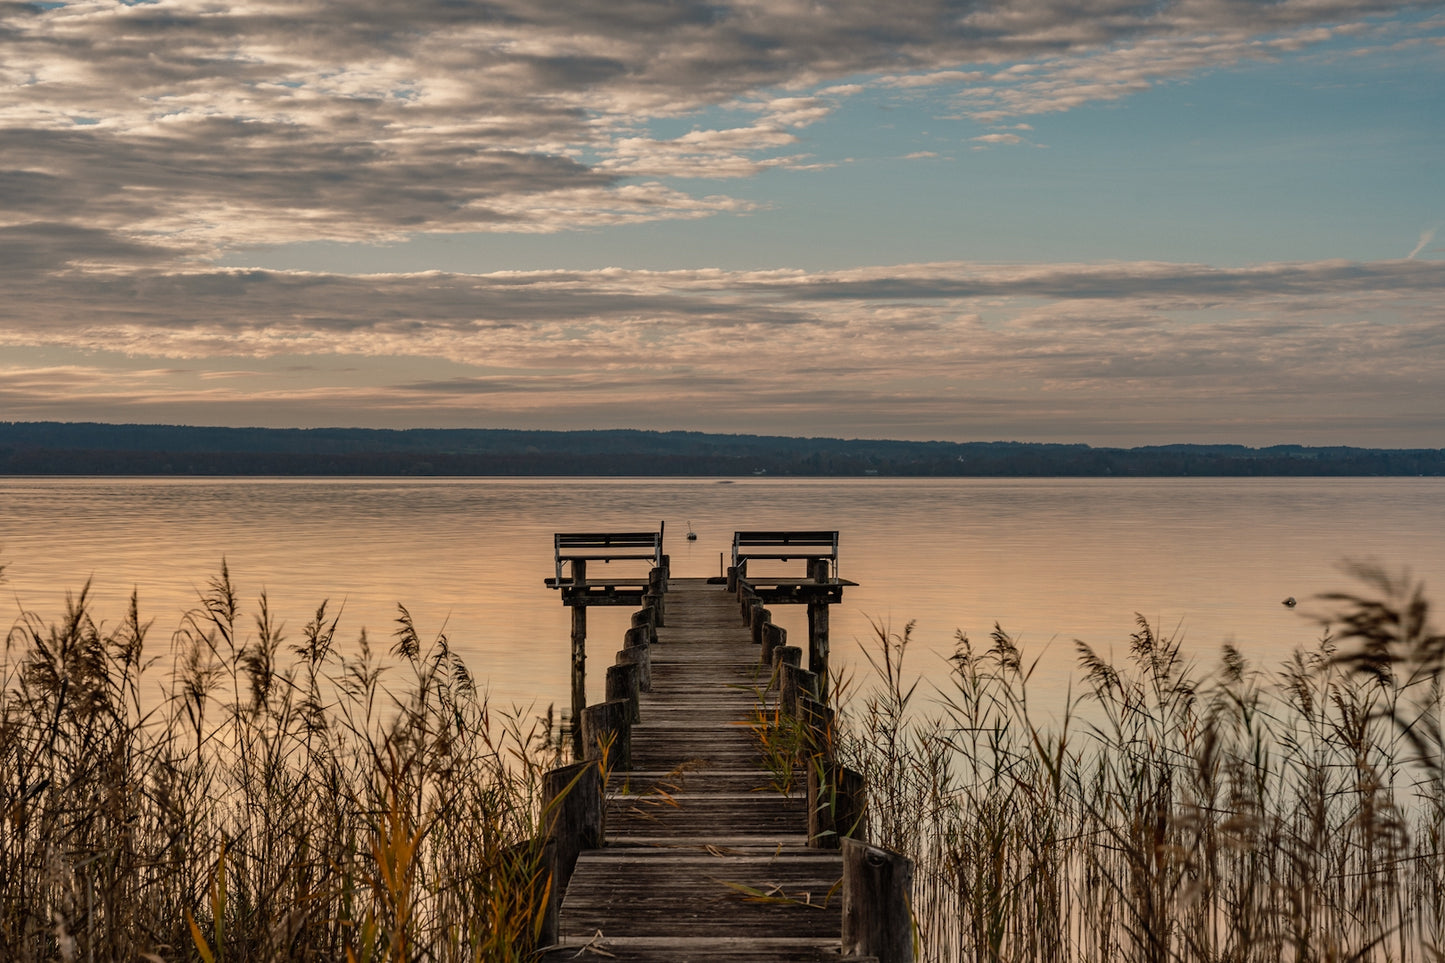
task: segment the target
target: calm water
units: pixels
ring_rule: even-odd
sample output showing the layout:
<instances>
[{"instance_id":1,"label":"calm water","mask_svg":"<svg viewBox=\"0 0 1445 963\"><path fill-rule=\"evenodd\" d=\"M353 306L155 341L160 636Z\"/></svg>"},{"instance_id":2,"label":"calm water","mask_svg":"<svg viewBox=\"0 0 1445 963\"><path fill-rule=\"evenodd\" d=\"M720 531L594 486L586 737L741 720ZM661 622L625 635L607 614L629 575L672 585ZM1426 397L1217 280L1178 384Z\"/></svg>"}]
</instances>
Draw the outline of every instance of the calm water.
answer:
<instances>
[{"instance_id":1,"label":"calm water","mask_svg":"<svg viewBox=\"0 0 1445 963\"><path fill-rule=\"evenodd\" d=\"M541 580L552 572L551 533L560 530L649 529L664 521L675 576L714 576L735 528L839 528L842 575L857 582L831 616L834 651L852 663L876 620L895 628L916 620L914 670L942 677L957 629L982 642L996 621L1041 657L1035 692L1037 704L1059 703L1072 671L1074 639L1123 653L1137 612L1184 637L1200 661L1212 661L1220 642L1231 641L1266 664L1319 637L1310 596L1355 586L1338 568L1346 558L1408 569L1438 591L1445 586L1445 482L1439 479L1099 480L607 480L55 479L0 479L0 593L6 625L24 609L57 619L66 594L91 578L98 612L114 622L134 586L159 651L224 557L246 600L265 590L295 638L322 599L343 605L342 638L353 638L364 625L374 644L389 645L398 602L405 604L425 633L444 632L499 701L567 704L568 614ZM625 626L626 610L593 610L590 619L592 666L609 663ZM777 618L795 637L806 631L803 610L780 607ZM1279 604L1288 595L1302 600L1294 611ZM699 540L683 539L690 522Z\"/></svg>"}]
</instances>

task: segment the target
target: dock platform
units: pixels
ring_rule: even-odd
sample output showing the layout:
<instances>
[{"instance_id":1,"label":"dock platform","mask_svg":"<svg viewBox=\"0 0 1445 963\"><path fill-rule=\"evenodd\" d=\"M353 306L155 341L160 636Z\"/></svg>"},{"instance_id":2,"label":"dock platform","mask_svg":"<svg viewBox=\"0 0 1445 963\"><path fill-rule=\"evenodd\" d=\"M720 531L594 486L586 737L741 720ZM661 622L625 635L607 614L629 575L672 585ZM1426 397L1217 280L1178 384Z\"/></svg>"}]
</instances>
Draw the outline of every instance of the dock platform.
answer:
<instances>
[{"instance_id":1,"label":"dock platform","mask_svg":"<svg viewBox=\"0 0 1445 963\"><path fill-rule=\"evenodd\" d=\"M605 847L581 853L561 903L559 941L541 957L547 961L594 960L740 963L744 961L859 961L873 958L841 955L843 864L838 850L809 848L806 787L780 792L764 765L753 729L770 676L734 599L722 586L699 579L675 579L668 584L666 619L651 647L651 691L640 694L640 720L631 727L631 769L610 773L605 816Z\"/></svg>"}]
</instances>

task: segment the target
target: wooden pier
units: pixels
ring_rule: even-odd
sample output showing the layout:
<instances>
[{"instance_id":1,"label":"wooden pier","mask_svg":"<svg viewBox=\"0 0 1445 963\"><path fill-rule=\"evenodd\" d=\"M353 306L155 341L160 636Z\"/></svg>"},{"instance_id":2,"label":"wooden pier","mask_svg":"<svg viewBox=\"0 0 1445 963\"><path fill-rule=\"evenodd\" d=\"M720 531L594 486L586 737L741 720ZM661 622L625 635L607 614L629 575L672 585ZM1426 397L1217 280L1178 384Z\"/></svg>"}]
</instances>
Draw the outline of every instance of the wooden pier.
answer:
<instances>
[{"instance_id":1,"label":"wooden pier","mask_svg":"<svg viewBox=\"0 0 1445 963\"><path fill-rule=\"evenodd\" d=\"M798 772L793 790L783 793L764 764L755 728L776 707L787 662L803 677L798 650L762 641L785 642L781 629L758 631L757 599L733 577L726 586L704 579L669 579L653 577L652 589L665 588L665 613L659 597L639 614L618 661L625 671L608 672L608 702L584 710L581 742L589 761L560 772L553 838L562 896L543 959L551 962L576 959L649 961L905 961L913 959L907 912L908 861L851 839L839 850L840 836L861 833L861 821L835 829L839 812L861 811L861 801L830 806L818 781ZM587 811L600 794L601 831ZM607 597L595 583L585 588L590 597ZM810 704L817 685L794 700ZM813 703L815 721L831 715ZM606 771L605 793L596 774ZM554 588L566 585L560 570Z\"/></svg>"}]
</instances>

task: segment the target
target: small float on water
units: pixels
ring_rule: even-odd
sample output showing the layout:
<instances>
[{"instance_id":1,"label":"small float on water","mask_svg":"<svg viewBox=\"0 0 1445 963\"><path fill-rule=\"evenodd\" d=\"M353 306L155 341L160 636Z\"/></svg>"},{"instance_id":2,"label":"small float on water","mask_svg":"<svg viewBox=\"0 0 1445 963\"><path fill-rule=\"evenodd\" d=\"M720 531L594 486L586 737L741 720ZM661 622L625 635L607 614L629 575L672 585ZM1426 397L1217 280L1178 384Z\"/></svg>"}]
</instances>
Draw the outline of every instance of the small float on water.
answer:
<instances>
[{"instance_id":1,"label":"small float on water","mask_svg":"<svg viewBox=\"0 0 1445 963\"><path fill-rule=\"evenodd\" d=\"M689 541L693 541L697 540L697 534L693 530L689 521L687 524L688 528L686 538Z\"/></svg>"}]
</instances>

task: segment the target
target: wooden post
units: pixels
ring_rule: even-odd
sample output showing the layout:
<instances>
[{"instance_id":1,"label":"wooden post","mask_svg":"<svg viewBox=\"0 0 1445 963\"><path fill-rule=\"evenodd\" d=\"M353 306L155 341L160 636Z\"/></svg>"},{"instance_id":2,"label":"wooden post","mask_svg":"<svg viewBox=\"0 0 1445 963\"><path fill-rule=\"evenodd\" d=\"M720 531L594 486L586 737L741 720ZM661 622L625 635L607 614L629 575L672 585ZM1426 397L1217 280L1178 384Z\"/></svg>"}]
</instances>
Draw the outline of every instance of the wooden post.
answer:
<instances>
[{"instance_id":1,"label":"wooden post","mask_svg":"<svg viewBox=\"0 0 1445 963\"><path fill-rule=\"evenodd\" d=\"M630 622L633 629L645 629L648 644L656 644L657 640L656 625L656 611L650 606L646 606L632 614Z\"/></svg>"},{"instance_id":2,"label":"wooden post","mask_svg":"<svg viewBox=\"0 0 1445 963\"><path fill-rule=\"evenodd\" d=\"M835 822L835 785L832 769L824 755L811 755L806 762L807 774L808 848L835 849L839 846Z\"/></svg>"},{"instance_id":3,"label":"wooden post","mask_svg":"<svg viewBox=\"0 0 1445 963\"><path fill-rule=\"evenodd\" d=\"M729 565L726 570L726 590L728 594L735 594L738 590L738 568Z\"/></svg>"},{"instance_id":4,"label":"wooden post","mask_svg":"<svg viewBox=\"0 0 1445 963\"><path fill-rule=\"evenodd\" d=\"M820 682L819 697L826 700L829 686L828 670L829 652L829 605L826 598L816 598L808 602L809 646L808 669L818 675ZM828 581L829 564L827 559L821 558L809 561L809 580L822 584Z\"/></svg>"},{"instance_id":5,"label":"wooden post","mask_svg":"<svg viewBox=\"0 0 1445 963\"><path fill-rule=\"evenodd\" d=\"M665 605L664 598L666 590L666 570L660 567L654 567L649 574L649 585L645 593L646 604L654 610L654 626L665 626Z\"/></svg>"},{"instance_id":6,"label":"wooden post","mask_svg":"<svg viewBox=\"0 0 1445 963\"><path fill-rule=\"evenodd\" d=\"M494 870L509 879L509 885L517 887L520 900L527 909L541 914L541 924L538 934L538 944L544 947L557 941L560 928L560 898L555 881L557 877L556 842L544 835L523 840L502 849L498 854L501 864Z\"/></svg>"},{"instance_id":7,"label":"wooden post","mask_svg":"<svg viewBox=\"0 0 1445 963\"><path fill-rule=\"evenodd\" d=\"M800 666L802 652L797 646L779 646L774 649L773 658L772 679L770 683L778 685L780 704L783 697L787 673Z\"/></svg>"},{"instance_id":8,"label":"wooden post","mask_svg":"<svg viewBox=\"0 0 1445 963\"><path fill-rule=\"evenodd\" d=\"M606 668L606 698L609 702L621 700L627 703L629 707L628 721L635 724L640 722L640 673L638 664L630 662L620 662ZM619 659L623 655L619 652Z\"/></svg>"},{"instance_id":9,"label":"wooden post","mask_svg":"<svg viewBox=\"0 0 1445 963\"><path fill-rule=\"evenodd\" d=\"M774 649L774 667L785 664L797 667L801 665L801 659L802 653L800 647L790 646L781 646Z\"/></svg>"},{"instance_id":10,"label":"wooden post","mask_svg":"<svg viewBox=\"0 0 1445 963\"><path fill-rule=\"evenodd\" d=\"M651 627L645 623L629 628L624 634L624 646L628 648L637 647L644 647L652 645L654 633Z\"/></svg>"},{"instance_id":11,"label":"wooden post","mask_svg":"<svg viewBox=\"0 0 1445 963\"><path fill-rule=\"evenodd\" d=\"M834 710L822 702L800 693L798 700L798 718L803 724L813 751L827 754L831 758L835 749L833 735Z\"/></svg>"},{"instance_id":12,"label":"wooden post","mask_svg":"<svg viewBox=\"0 0 1445 963\"><path fill-rule=\"evenodd\" d=\"M773 662L773 653L777 648L786 645L786 629L770 622L767 626L760 653L760 664L771 666Z\"/></svg>"},{"instance_id":13,"label":"wooden post","mask_svg":"<svg viewBox=\"0 0 1445 963\"><path fill-rule=\"evenodd\" d=\"M545 824L548 837L556 841L554 884L560 892L569 881L579 854L582 850L600 848L603 844L603 810L604 800L597 763L587 761L552 770L544 774L542 799Z\"/></svg>"},{"instance_id":14,"label":"wooden post","mask_svg":"<svg viewBox=\"0 0 1445 963\"><path fill-rule=\"evenodd\" d=\"M572 607L571 646L571 720L573 736L573 758L584 758L582 727L582 716L587 704L585 675L587 620L585 603L579 600ZM579 585L585 581L586 560L575 559L570 562L573 585Z\"/></svg>"},{"instance_id":15,"label":"wooden post","mask_svg":"<svg viewBox=\"0 0 1445 963\"><path fill-rule=\"evenodd\" d=\"M911 910L912 862L901 855L852 839L844 839L841 844L843 859L843 897L842 952L844 956L873 956L881 963L911 963L915 960Z\"/></svg>"},{"instance_id":16,"label":"wooden post","mask_svg":"<svg viewBox=\"0 0 1445 963\"><path fill-rule=\"evenodd\" d=\"M799 717L802 698L816 699L816 688L817 680L815 675L797 665L783 663L779 665L780 705L784 713L795 718Z\"/></svg>"},{"instance_id":17,"label":"wooden post","mask_svg":"<svg viewBox=\"0 0 1445 963\"><path fill-rule=\"evenodd\" d=\"M809 819L808 846L812 848L837 849L843 837L866 841L866 785L861 773L832 763L825 755L812 757L808 766L808 805Z\"/></svg>"},{"instance_id":18,"label":"wooden post","mask_svg":"<svg viewBox=\"0 0 1445 963\"><path fill-rule=\"evenodd\" d=\"M638 686L641 691L648 692L652 690L650 645L629 645L617 653L617 664L633 664L637 666L639 673Z\"/></svg>"},{"instance_id":19,"label":"wooden post","mask_svg":"<svg viewBox=\"0 0 1445 963\"><path fill-rule=\"evenodd\" d=\"M740 568L738 577L736 594L740 604L740 611L746 613L748 609L748 603L750 598L756 596L756 592L752 585L745 579Z\"/></svg>"},{"instance_id":20,"label":"wooden post","mask_svg":"<svg viewBox=\"0 0 1445 963\"><path fill-rule=\"evenodd\" d=\"M619 771L630 769L631 718L631 704L625 700L614 700L586 707L582 714L582 729L585 760L601 760L605 746L611 745L607 751L608 771Z\"/></svg>"},{"instance_id":21,"label":"wooden post","mask_svg":"<svg viewBox=\"0 0 1445 963\"><path fill-rule=\"evenodd\" d=\"M765 626L771 623L771 612L760 604L751 608L751 621L750 626L753 643L758 645L762 644L765 631Z\"/></svg>"},{"instance_id":22,"label":"wooden post","mask_svg":"<svg viewBox=\"0 0 1445 963\"><path fill-rule=\"evenodd\" d=\"M808 848L837 849L839 845L835 814L836 783L833 777L833 768L822 754L810 756L806 765L807 770Z\"/></svg>"},{"instance_id":23,"label":"wooden post","mask_svg":"<svg viewBox=\"0 0 1445 963\"><path fill-rule=\"evenodd\" d=\"M841 838L849 838L867 842L868 837L867 818L867 808L868 802L866 780L862 773L846 767L835 768L836 782L835 826Z\"/></svg>"}]
</instances>

